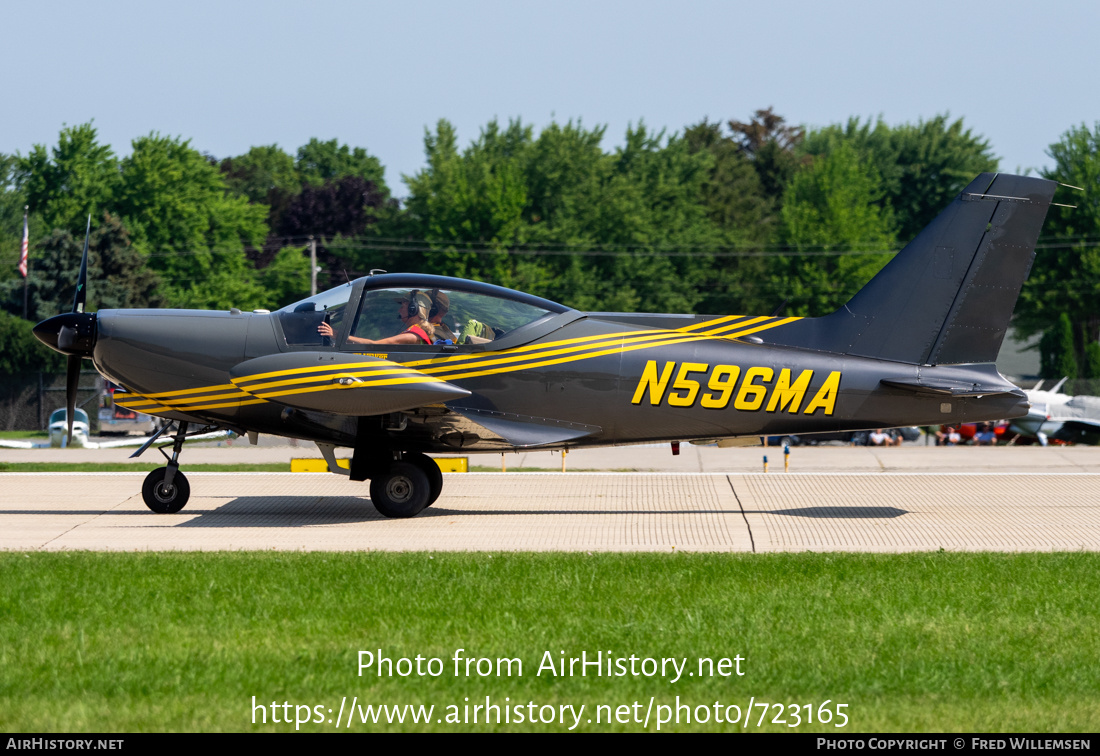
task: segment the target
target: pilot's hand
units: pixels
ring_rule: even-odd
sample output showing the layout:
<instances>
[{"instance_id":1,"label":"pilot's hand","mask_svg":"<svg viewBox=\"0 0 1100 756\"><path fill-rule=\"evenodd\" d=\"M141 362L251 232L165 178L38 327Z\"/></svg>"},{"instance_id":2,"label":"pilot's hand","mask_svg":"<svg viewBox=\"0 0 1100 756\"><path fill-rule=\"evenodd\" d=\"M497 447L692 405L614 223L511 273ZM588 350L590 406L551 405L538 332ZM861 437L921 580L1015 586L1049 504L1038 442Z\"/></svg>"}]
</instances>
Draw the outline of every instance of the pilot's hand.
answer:
<instances>
[{"instance_id":1,"label":"pilot's hand","mask_svg":"<svg viewBox=\"0 0 1100 756\"><path fill-rule=\"evenodd\" d=\"M322 322L318 328L318 333L322 336L331 338L334 334L333 330L330 324L326 322Z\"/></svg>"}]
</instances>

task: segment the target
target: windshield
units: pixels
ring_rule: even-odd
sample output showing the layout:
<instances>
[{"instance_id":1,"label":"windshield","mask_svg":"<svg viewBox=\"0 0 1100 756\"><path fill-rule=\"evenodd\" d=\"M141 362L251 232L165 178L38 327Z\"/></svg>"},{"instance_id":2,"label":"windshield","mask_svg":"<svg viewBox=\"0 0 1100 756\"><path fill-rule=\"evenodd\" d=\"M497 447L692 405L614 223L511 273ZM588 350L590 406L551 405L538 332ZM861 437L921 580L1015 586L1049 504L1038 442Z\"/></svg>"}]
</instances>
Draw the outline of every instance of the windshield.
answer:
<instances>
[{"instance_id":1,"label":"windshield","mask_svg":"<svg viewBox=\"0 0 1100 756\"><path fill-rule=\"evenodd\" d=\"M318 334L318 328L322 322L328 322L332 327L334 332L338 332L343 321L347 305L353 290L352 284L348 283L283 308L277 312L287 344L293 346L331 346L331 340Z\"/></svg>"}]
</instances>

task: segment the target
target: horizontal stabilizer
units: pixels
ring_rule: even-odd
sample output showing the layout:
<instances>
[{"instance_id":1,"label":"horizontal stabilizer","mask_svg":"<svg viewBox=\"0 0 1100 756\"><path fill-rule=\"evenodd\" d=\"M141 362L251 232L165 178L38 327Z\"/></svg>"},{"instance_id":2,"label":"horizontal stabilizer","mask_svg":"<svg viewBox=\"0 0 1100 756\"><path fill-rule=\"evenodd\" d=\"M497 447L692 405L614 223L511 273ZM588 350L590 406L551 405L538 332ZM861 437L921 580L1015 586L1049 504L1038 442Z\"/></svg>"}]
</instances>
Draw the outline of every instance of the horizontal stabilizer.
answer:
<instances>
[{"instance_id":1,"label":"horizontal stabilizer","mask_svg":"<svg viewBox=\"0 0 1100 756\"><path fill-rule=\"evenodd\" d=\"M271 402L297 408L353 416L383 415L470 396L470 392L457 386L385 359L355 354L324 352L294 352L261 357L241 363L230 371L230 378L234 386L252 396Z\"/></svg>"},{"instance_id":2,"label":"horizontal stabilizer","mask_svg":"<svg viewBox=\"0 0 1100 756\"><path fill-rule=\"evenodd\" d=\"M963 386L938 385L915 382L905 382L882 379L880 383L885 386L909 391L920 394L927 394L957 397L972 397L1011 393L1011 390L1003 386L993 386L985 387L974 384Z\"/></svg>"}]
</instances>

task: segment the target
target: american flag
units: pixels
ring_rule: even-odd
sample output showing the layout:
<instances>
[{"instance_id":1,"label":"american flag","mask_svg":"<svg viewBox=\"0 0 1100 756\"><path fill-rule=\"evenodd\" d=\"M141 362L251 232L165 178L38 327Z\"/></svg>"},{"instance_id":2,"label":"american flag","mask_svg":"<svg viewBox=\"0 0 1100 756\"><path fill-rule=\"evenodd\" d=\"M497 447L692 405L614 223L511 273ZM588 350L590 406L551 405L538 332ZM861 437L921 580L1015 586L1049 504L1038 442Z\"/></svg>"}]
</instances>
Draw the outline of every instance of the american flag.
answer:
<instances>
[{"instance_id":1,"label":"american flag","mask_svg":"<svg viewBox=\"0 0 1100 756\"><path fill-rule=\"evenodd\" d=\"M20 259L18 265L18 270L25 279L28 273L28 243L29 239L27 217L25 213L24 222L24 232L22 242Z\"/></svg>"}]
</instances>

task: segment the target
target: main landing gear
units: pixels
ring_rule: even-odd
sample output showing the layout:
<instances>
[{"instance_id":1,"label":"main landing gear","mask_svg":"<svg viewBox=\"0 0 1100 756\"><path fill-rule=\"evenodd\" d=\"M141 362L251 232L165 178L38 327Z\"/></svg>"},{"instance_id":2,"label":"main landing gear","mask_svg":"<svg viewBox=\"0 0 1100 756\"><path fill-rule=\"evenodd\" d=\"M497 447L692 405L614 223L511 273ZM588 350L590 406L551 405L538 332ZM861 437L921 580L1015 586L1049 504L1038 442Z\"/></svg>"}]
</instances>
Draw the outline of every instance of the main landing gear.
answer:
<instances>
[{"instance_id":1,"label":"main landing gear","mask_svg":"<svg viewBox=\"0 0 1100 756\"><path fill-rule=\"evenodd\" d=\"M382 515L392 518L408 518L416 515L436 501L442 490L443 477L439 466L427 455L414 452L404 452L400 459L395 459L379 474L374 475L370 481L370 498L375 507Z\"/></svg>"},{"instance_id":2,"label":"main landing gear","mask_svg":"<svg viewBox=\"0 0 1100 756\"><path fill-rule=\"evenodd\" d=\"M188 426L188 422L181 422L174 437L173 452L170 459L163 448L159 449L168 461L167 466L151 471L143 482L142 494L145 504L154 512L164 514L175 514L184 508L190 496L190 488L187 479L179 469L178 459L182 449Z\"/></svg>"}]
</instances>

